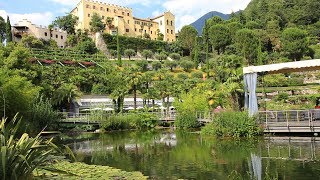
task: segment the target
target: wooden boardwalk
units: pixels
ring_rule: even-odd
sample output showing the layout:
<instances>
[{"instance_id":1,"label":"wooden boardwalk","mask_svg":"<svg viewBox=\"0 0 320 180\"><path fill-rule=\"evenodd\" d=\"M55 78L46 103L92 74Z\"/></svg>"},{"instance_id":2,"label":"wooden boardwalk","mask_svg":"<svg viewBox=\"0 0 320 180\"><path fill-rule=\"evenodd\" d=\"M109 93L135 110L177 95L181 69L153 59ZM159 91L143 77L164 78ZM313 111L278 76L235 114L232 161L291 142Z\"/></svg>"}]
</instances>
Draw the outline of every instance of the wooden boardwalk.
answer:
<instances>
[{"instance_id":1,"label":"wooden boardwalk","mask_svg":"<svg viewBox=\"0 0 320 180\"><path fill-rule=\"evenodd\" d=\"M260 111L259 114L258 121L263 128L265 133L320 133L320 109L312 109L308 110L297 110L275 111Z\"/></svg>"}]
</instances>

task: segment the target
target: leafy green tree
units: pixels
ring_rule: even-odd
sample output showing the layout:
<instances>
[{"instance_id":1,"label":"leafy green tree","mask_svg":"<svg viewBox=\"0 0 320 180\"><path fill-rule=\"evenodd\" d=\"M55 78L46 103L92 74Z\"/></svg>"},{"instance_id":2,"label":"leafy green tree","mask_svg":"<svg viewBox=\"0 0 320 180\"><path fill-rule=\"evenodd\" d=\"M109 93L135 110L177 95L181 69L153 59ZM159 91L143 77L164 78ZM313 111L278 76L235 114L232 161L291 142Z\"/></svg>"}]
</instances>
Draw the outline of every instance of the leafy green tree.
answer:
<instances>
[{"instance_id":1,"label":"leafy green tree","mask_svg":"<svg viewBox=\"0 0 320 180\"><path fill-rule=\"evenodd\" d=\"M194 63L192 61L184 60L180 62L180 65L185 71L189 72L193 67L194 69Z\"/></svg>"},{"instance_id":2,"label":"leafy green tree","mask_svg":"<svg viewBox=\"0 0 320 180\"><path fill-rule=\"evenodd\" d=\"M175 68L176 68L178 64L176 63L178 62L168 60L164 62L164 65L170 69L172 72L174 67Z\"/></svg>"},{"instance_id":3,"label":"leafy green tree","mask_svg":"<svg viewBox=\"0 0 320 180\"><path fill-rule=\"evenodd\" d=\"M164 40L164 35L161 33L159 29L157 31L157 40L162 41Z\"/></svg>"},{"instance_id":4,"label":"leafy green tree","mask_svg":"<svg viewBox=\"0 0 320 180\"><path fill-rule=\"evenodd\" d=\"M170 58L176 61L180 60L181 57L180 54L176 53L171 53L169 56Z\"/></svg>"},{"instance_id":5,"label":"leafy green tree","mask_svg":"<svg viewBox=\"0 0 320 180\"><path fill-rule=\"evenodd\" d=\"M16 114L18 111L21 116L28 117L31 106L34 99L38 96L40 88L35 86L29 81L24 77L22 77L18 75L14 75L10 73L10 71L4 69L0 69L1 80L0 81L0 90L1 96L0 101L0 105L2 108L0 110L2 117L4 117L13 118Z\"/></svg>"},{"instance_id":6,"label":"leafy green tree","mask_svg":"<svg viewBox=\"0 0 320 180\"><path fill-rule=\"evenodd\" d=\"M136 55L136 52L132 49L127 49L124 51L125 57L126 55L129 59L129 61L131 57Z\"/></svg>"},{"instance_id":7,"label":"leafy green tree","mask_svg":"<svg viewBox=\"0 0 320 180\"><path fill-rule=\"evenodd\" d=\"M257 61L258 52L259 44L259 40L256 34L253 30L250 30L245 28L238 31L236 35L236 45L237 49L242 55L245 59L248 65L252 65L256 63Z\"/></svg>"},{"instance_id":8,"label":"leafy green tree","mask_svg":"<svg viewBox=\"0 0 320 180\"><path fill-rule=\"evenodd\" d=\"M156 71L160 69L161 69L162 65L161 62L157 61L154 61L150 64L152 65L152 69Z\"/></svg>"},{"instance_id":9,"label":"leafy green tree","mask_svg":"<svg viewBox=\"0 0 320 180\"><path fill-rule=\"evenodd\" d=\"M1 44L5 39L6 29L6 23L4 19L0 16L0 40Z\"/></svg>"},{"instance_id":10,"label":"leafy green tree","mask_svg":"<svg viewBox=\"0 0 320 180\"><path fill-rule=\"evenodd\" d=\"M86 53L90 54L94 54L98 52L98 50L96 46L95 47L95 43L91 40L93 39L88 39L84 41L80 41L75 48L80 51L86 52Z\"/></svg>"},{"instance_id":11,"label":"leafy green tree","mask_svg":"<svg viewBox=\"0 0 320 180\"><path fill-rule=\"evenodd\" d=\"M71 35L69 34L74 34L76 33L75 29L76 23L77 25L78 18L75 16L71 14L68 14L68 15L60 17L57 17L56 20L54 20L52 24L55 26L56 26L63 30L67 31L68 34Z\"/></svg>"},{"instance_id":12,"label":"leafy green tree","mask_svg":"<svg viewBox=\"0 0 320 180\"><path fill-rule=\"evenodd\" d=\"M42 49L44 48L44 44L40 39L33 37L35 36L30 35L26 35L22 37L21 42L25 47L30 48L35 48Z\"/></svg>"},{"instance_id":13,"label":"leafy green tree","mask_svg":"<svg viewBox=\"0 0 320 180\"><path fill-rule=\"evenodd\" d=\"M143 50L142 52L142 56L146 58L146 61L148 58L152 58L153 54L154 53L150 50Z\"/></svg>"},{"instance_id":14,"label":"leafy green tree","mask_svg":"<svg viewBox=\"0 0 320 180\"><path fill-rule=\"evenodd\" d=\"M104 30L106 25L102 22L102 19L99 14L95 13L94 12L89 23L90 27L90 31L94 33L103 31Z\"/></svg>"},{"instance_id":15,"label":"leafy green tree","mask_svg":"<svg viewBox=\"0 0 320 180\"><path fill-rule=\"evenodd\" d=\"M110 54L114 59L117 55L117 51L115 50L110 49L109 52Z\"/></svg>"},{"instance_id":16,"label":"leafy green tree","mask_svg":"<svg viewBox=\"0 0 320 180\"><path fill-rule=\"evenodd\" d=\"M155 58L161 62L162 62L162 61L167 59L167 54L165 52L161 52L161 53L155 55Z\"/></svg>"},{"instance_id":17,"label":"leafy green tree","mask_svg":"<svg viewBox=\"0 0 320 180\"><path fill-rule=\"evenodd\" d=\"M209 29L213 26L215 25L224 23L224 21L221 17L217 16L215 16L213 17L208 19L207 22L207 26Z\"/></svg>"},{"instance_id":18,"label":"leafy green tree","mask_svg":"<svg viewBox=\"0 0 320 180\"><path fill-rule=\"evenodd\" d=\"M301 60L303 56L306 52L308 48L307 37L307 33L303 30L296 28L288 28L284 30L281 35L281 41L283 46L283 50L291 60L296 61L297 61Z\"/></svg>"},{"instance_id":19,"label":"leafy green tree","mask_svg":"<svg viewBox=\"0 0 320 180\"><path fill-rule=\"evenodd\" d=\"M197 30L192 26L191 25L187 25L187 26L182 27L181 31L179 33L178 40L181 44L182 47L188 50L190 51L188 52L192 52L192 50L195 44L195 38L198 34Z\"/></svg>"},{"instance_id":20,"label":"leafy green tree","mask_svg":"<svg viewBox=\"0 0 320 180\"><path fill-rule=\"evenodd\" d=\"M211 27L209 31L210 35L209 34L211 43L212 44L214 49L218 51L218 54L220 54L220 52L224 52L226 47L231 44L231 38L230 33L226 25L219 24Z\"/></svg>"},{"instance_id":21,"label":"leafy green tree","mask_svg":"<svg viewBox=\"0 0 320 180\"><path fill-rule=\"evenodd\" d=\"M139 67L141 72L146 72L148 69L148 61L146 60L140 60L136 62L137 66Z\"/></svg>"},{"instance_id":22,"label":"leafy green tree","mask_svg":"<svg viewBox=\"0 0 320 180\"><path fill-rule=\"evenodd\" d=\"M9 16L7 16L6 29L6 38L7 42L12 42L12 37L13 39L12 34L11 25L10 21Z\"/></svg>"}]
</instances>

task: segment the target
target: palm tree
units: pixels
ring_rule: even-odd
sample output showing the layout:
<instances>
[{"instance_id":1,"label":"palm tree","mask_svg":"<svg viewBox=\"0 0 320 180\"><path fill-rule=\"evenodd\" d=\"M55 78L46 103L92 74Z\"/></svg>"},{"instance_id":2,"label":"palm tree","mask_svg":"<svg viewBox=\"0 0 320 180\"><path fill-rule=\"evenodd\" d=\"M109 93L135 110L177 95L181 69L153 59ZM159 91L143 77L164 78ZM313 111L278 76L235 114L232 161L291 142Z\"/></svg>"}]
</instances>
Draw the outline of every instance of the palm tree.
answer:
<instances>
[{"instance_id":1,"label":"palm tree","mask_svg":"<svg viewBox=\"0 0 320 180\"><path fill-rule=\"evenodd\" d=\"M53 104L59 106L68 110L70 110L67 108L70 108L70 104L74 98L79 97L81 96L81 92L78 90L77 86L73 85L74 84L69 84L63 83L53 94L53 99L52 97L53 103Z\"/></svg>"},{"instance_id":2,"label":"palm tree","mask_svg":"<svg viewBox=\"0 0 320 180\"><path fill-rule=\"evenodd\" d=\"M142 74L143 73L139 72L138 68L134 67L130 69L130 75L128 77L128 82L130 87L132 88L134 96L134 110L136 110L137 104L136 106L137 91L137 87L140 83L142 78Z\"/></svg>"}]
</instances>

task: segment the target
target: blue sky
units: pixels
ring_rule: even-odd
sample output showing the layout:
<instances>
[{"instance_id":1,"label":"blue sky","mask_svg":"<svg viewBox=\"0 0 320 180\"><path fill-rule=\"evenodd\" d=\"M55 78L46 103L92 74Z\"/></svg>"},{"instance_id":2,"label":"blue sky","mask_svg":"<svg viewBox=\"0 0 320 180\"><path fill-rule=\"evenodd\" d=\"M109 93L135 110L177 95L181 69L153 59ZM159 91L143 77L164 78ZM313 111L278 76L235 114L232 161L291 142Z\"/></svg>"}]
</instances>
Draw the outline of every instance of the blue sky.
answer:
<instances>
[{"instance_id":1,"label":"blue sky","mask_svg":"<svg viewBox=\"0 0 320 180\"><path fill-rule=\"evenodd\" d=\"M100 1L124 6L132 8L134 16L142 18L153 17L161 14L162 12L169 11L176 15L176 24L177 30L183 26L191 23L209 11L218 11L224 13L230 13L233 11L237 11L246 7L250 0L98 0ZM24 18L29 20L38 25L49 25L57 16L61 16L71 11L80 0L0 0L0 16L6 17L9 14L12 24Z\"/></svg>"}]
</instances>

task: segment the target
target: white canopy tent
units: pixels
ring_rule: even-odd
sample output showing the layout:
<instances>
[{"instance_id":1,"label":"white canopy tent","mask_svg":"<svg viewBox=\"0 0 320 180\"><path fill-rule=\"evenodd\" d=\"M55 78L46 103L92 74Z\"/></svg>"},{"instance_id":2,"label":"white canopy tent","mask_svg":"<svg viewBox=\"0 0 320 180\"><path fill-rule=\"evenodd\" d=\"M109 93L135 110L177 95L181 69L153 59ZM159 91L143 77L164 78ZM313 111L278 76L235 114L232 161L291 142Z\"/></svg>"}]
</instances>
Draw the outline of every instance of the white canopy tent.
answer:
<instances>
[{"instance_id":1,"label":"white canopy tent","mask_svg":"<svg viewBox=\"0 0 320 180\"><path fill-rule=\"evenodd\" d=\"M279 73L298 72L309 71L320 70L320 59L314 59L312 60L305 60L293 62L284 63L272 64L268 65L254 66L244 67L243 70L244 77L245 91L245 106L249 111L249 115L253 116L254 115L258 113L258 105L257 101L256 92L257 77L258 73L263 73L274 74Z\"/></svg>"}]
</instances>

